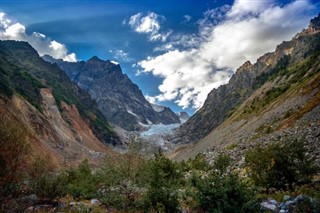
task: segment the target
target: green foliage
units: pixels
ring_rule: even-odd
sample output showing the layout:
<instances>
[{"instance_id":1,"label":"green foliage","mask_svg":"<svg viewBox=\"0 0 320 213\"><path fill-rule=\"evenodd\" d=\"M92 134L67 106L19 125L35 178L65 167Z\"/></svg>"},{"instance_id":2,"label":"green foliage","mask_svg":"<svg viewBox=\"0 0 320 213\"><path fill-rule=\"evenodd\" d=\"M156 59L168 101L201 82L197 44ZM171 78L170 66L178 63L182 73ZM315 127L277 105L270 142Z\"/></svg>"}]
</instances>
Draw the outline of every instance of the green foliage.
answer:
<instances>
[{"instance_id":1,"label":"green foliage","mask_svg":"<svg viewBox=\"0 0 320 213\"><path fill-rule=\"evenodd\" d=\"M273 101L289 89L290 86L287 84L277 87L274 87L268 90L261 98L257 97L253 99L251 103L246 105L244 112L245 114L256 113L260 112L266 106L273 102Z\"/></svg>"},{"instance_id":2,"label":"green foliage","mask_svg":"<svg viewBox=\"0 0 320 213\"><path fill-rule=\"evenodd\" d=\"M255 191L246 184L235 174L231 173L227 173L223 175L213 173L204 178L200 178L196 179L195 186L197 190L195 194L198 202L198 206L205 212L219 212L223 213L228 212L257 212L259 206L257 201L255 198Z\"/></svg>"},{"instance_id":3,"label":"green foliage","mask_svg":"<svg viewBox=\"0 0 320 213\"><path fill-rule=\"evenodd\" d=\"M238 148L238 144L234 143L229 145L224 149L228 150L232 150L236 148L237 146Z\"/></svg>"},{"instance_id":4,"label":"green foliage","mask_svg":"<svg viewBox=\"0 0 320 213\"><path fill-rule=\"evenodd\" d=\"M94 176L90 168L88 160L86 159L75 169L71 169L67 170L68 183L67 186L67 192L76 198L91 198L95 197L98 189L96 185L96 181Z\"/></svg>"},{"instance_id":5,"label":"green foliage","mask_svg":"<svg viewBox=\"0 0 320 213\"><path fill-rule=\"evenodd\" d=\"M149 173L147 171L147 160L142 156L134 151L131 150L127 153L120 155L107 155L104 160L101 166L96 175L99 182L102 186L102 189L99 197L104 204L121 210L136 209L141 208L144 204L144 199L143 197L147 181L149 177Z\"/></svg>"},{"instance_id":6,"label":"green foliage","mask_svg":"<svg viewBox=\"0 0 320 213\"><path fill-rule=\"evenodd\" d=\"M149 170L150 174L150 178L148 182L147 200L148 200L152 207L158 211L171 212L178 212L178 207L179 203L178 196L178 191L182 175L181 171L178 168L176 164L165 157L163 153L160 150L155 156L155 158L150 161Z\"/></svg>"},{"instance_id":7,"label":"green foliage","mask_svg":"<svg viewBox=\"0 0 320 213\"><path fill-rule=\"evenodd\" d=\"M212 166L210 166L205 158L205 155L201 153L200 153L196 155L194 159L189 159L187 162L188 167L186 168L189 170L204 170L204 171L212 169Z\"/></svg>"},{"instance_id":8,"label":"green foliage","mask_svg":"<svg viewBox=\"0 0 320 213\"><path fill-rule=\"evenodd\" d=\"M221 175L225 174L228 170L229 165L230 167L231 161L231 160L229 156L223 153L220 153L216 159L215 160L213 167L217 172Z\"/></svg>"},{"instance_id":9,"label":"green foliage","mask_svg":"<svg viewBox=\"0 0 320 213\"><path fill-rule=\"evenodd\" d=\"M299 181L310 177L318 171L314 164L314 159L307 155L307 150L305 146L305 141L301 139L299 140L287 140L283 142L275 144L276 143L271 144L264 148L262 146L258 146L250 150L246 153L245 162L250 171L250 175L256 185L264 187L267 189L273 187L277 189L285 189L288 185L291 189L293 185Z\"/></svg>"}]
</instances>

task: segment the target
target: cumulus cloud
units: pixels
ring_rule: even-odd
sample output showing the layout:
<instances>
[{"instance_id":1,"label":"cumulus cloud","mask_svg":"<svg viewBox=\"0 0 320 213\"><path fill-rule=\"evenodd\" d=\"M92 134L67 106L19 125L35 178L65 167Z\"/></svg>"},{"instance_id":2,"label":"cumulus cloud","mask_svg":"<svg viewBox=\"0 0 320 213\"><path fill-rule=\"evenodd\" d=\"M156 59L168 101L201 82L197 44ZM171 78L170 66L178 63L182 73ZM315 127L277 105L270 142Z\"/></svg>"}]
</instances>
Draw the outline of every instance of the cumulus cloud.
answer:
<instances>
[{"instance_id":1,"label":"cumulus cloud","mask_svg":"<svg viewBox=\"0 0 320 213\"><path fill-rule=\"evenodd\" d=\"M70 53L65 45L53 40L38 32L34 32L30 35L26 34L26 27L20 23L12 23L12 21L6 17L6 13L0 12L0 40L12 40L25 41L29 43L32 47L36 49L40 56L47 54L57 59L62 59L66 61L73 62L77 62L76 53Z\"/></svg>"},{"instance_id":2,"label":"cumulus cloud","mask_svg":"<svg viewBox=\"0 0 320 213\"><path fill-rule=\"evenodd\" d=\"M161 41L165 42L172 32L171 30L170 30L166 32L160 32L160 27L161 29L160 23L164 21L165 21L165 17L157 14L153 12L148 12L147 16L142 14L144 13L138 13L130 17L129 21L124 20L123 24L128 24L135 32L148 34L148 37L150 41Z\"/></svg>"},{"instance_id":3,"label":"cumulus cloud","mask_svg":"<svg viewBox=\"0 0 320 213\"><path fill-rule=\"evenodd\" d=\"M315 8L310 1L301 1L297 0L283 5L279 5L273 0L264 1L236 0L232 6L224 6L220 8L206 11L203 18L198 21L199 27L198 39L193 35L188 37L193 38L194 43L187 49L178 48L170 43L167 50L164 48L158 50L166 51L157 56L153 56L139 62L138 64L145 73L151 73L164 79L162 83L159 87L160 94L154 97L155 101L160 101L173 100L180 106L184 108L191 107L198 109L202 106L208 94L212 89L228 82L231 76L239 66L248 60L255 62L257 58L267 52L273 51L278 44L293 37L296 33L306 27L310 18L316 14Z\"/></svg>"}]
</instances>

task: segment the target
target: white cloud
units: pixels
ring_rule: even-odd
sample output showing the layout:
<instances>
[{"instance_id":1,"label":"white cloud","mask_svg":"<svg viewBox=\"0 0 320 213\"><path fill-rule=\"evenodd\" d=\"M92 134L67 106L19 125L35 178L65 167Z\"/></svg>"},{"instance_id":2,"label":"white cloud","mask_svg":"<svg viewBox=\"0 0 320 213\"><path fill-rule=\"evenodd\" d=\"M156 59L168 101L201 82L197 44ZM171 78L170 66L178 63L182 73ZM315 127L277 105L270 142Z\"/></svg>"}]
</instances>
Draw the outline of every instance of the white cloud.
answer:
<instances>
[{"instance_id":1,"label":"white cloud","mask_svg":"<svg viewBox=\"0 0 320 213\"><path fill-rule=\"evenodd\" d=\"M114 58L120 61L129 62L133 61L134 59L130 57L128 53L123 50L119 49L115 50L109 50L110 53L114 55Z\"/></svg>"},{"instance_id":2,"label":"white cloud","mask_svg":"<svg viewBox=\"0 0 320 213\"><path fill-rule=\"evenodd\" d=\"M157 14L153 12L148 12L148 14L144 16L142 13L138 13L130 17L129 21L124 20L122 24L128 24L135 32L148 34L148 37L150 41L161 41L165 42L172 32L171 30L170 30L166 32L160 32L160 27L161 29L160 23L164 21L165 21L165 17Z\"/></svg>"},{"instance_id":3,"label":"white cloud","mask_svg":"<svg viewBox=\"0 0 320 213\"><path fill-rule=\"evenodd\" d=\"M73 62L77 61L76 54L74 53L70 53L65 45L58 42L49 38L42 34L37 32L33 32L30 36L26 34L26 27L19 23L12 23L11 19L6 18L6 14L2 12L0 14L0 40L12 40L25 41L29 43L32 47L36 49L40 56L47 54L55 58L60 59L67 61Z\"/></svg>"},{"instance_id":4,"label":"white cloud","mask_svg":"<svg viewBox=\"0 0 320 213\"><path fill-rule=\"evenodd\" d=\"M191 21L190 20L192 19L192 16L188 15L185 15L183 17L184 19L183 23L187 23Z\"/></svg>"},{"instance_id":5,"label":"white cloud","mask_svg":"<svg viewBox=\"0 0 320 213\"><path fill-rule=\"evenodd\" d=\"M138 64L145 73L149 72L164 79L162 83L159 87L160 94L153 97L156 101L174 100L180 106L184 108L191 106L196 109L202 106L209 92L223 84L227 83L235 69L248 60L255 62L257 58L267 52L275 50L276 45L284 40L288 40L305 27L312 16L316 14L314 6L308 1L301 1L297 0L282 6L278 5L273 1L260 1L236 0L233 6L224 6L220 8L208 11L204 14L204 18L198 21L199 27L199 34L197 39L195 35L190 36L185 35L186 38L194 38L191 46L187 49L180 47L182 49L175 49L178 47L172 41L155 50L165 51L163 54L140 61Z\"/></svg>"},{"instance_id":6,"label":"white cloud","mask_svg":"<svg viewBox=\"0 0 320 213\"><path fill-rule=\"evenodd\" d=\"M150 103L153 104L157 103L156 102L156 98L148 95L145 95L146 100Z\"/></svg>"}]
</instances>

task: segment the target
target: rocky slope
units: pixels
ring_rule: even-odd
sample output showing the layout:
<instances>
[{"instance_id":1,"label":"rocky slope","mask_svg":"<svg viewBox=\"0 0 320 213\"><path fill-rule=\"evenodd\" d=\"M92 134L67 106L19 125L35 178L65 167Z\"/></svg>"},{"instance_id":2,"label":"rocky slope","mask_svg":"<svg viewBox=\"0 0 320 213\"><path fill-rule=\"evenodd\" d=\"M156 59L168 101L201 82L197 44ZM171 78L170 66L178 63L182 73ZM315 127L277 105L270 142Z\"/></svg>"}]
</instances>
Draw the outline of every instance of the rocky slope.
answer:
<instances>
[{"instance_id":1,"label":"rocky slope","mask_svg":"<svg viewBox=\"0 0 320 213\"><path fill-rule=\"evenodd\" d=\"M208 158L213 159L220 151L231 153L236 160L241 162L244 152L257 143L262 143L266 144L272 141L278 141L303 137L307 140L313 154L319 158L320 151L319 147L320 123L319 111L320 99L320 36L319 26L320 16L310 21L309 28L296 35L291 41L284 42L276 47L275 52L265 54L254 64L247 62L233 75L229 83L211 91L203 107L178 130L176 142L181 143L196 143L182 146L170 156L176 159L184 159L194 156L201 151L207 153Z\"/></svg>"},{"instance_id":2,"label":"rocky slope","mask_svg":"<svg viewBox=\"0 0 320 213\"><path fill-rule=\"evenodd\" d=\"M96 100L100 109L109 121L129 131L144 129L142 124L157 124L161 123L166 124L180 123L179 117L169 108L163 106L162 110L154 110L150 103L146 100L138 86L131 81L126 74L123 74L120 65L114 63L110 61L105 61L98 58L94 57L85 62L83 61L75 63L65 62L61 60L56 60L48 56L44 56L44 59L52 63L56 63L61 69L65 71L68 76L82 88L89 92L92 98Z\"/></svg>"},{"instance_id":3,"label":"rocky slope","mask_svg":"<svg viewBox=\"0 0 320 213\"><path fill-rule=\"evenodd\" d=\"M112 150L105 145L121 146L120 140L97 107L96 103L92 100L88 94L73 83L69 79L58 67L42 60L34 49L27 42L5 41L0 41L0 113L8 118L17 122L26 128L30 136L34 155L48 156L57 166L70 165L76 164L87 157L92 163L96 163L107 152Z\"/></svg>"}]
</instances>

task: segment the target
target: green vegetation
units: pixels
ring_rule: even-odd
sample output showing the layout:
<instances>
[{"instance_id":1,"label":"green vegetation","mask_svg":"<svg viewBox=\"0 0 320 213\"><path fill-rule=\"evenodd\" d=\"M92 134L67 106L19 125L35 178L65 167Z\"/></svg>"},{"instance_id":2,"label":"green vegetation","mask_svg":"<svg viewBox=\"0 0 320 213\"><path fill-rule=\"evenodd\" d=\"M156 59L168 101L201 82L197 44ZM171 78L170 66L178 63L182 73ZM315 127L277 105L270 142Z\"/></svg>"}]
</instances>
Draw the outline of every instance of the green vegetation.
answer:
<instances>
[{"instance_id":1,"label":"green vegetation","mask_svg":"<svg viewBox=\"0 0 320 213\"><path fill-rule=\"evenodd\" d=\"M262 98L257 97L253 99L253 101L245 107L244 112L244 114L258 113L259 112L263 109L269 104L273 102L275 100L286 91L288 90L290 86L286 84L279 87L274 87L270 89L266 92Z\"/></svg>"},{"instance_id":2,"label":"green vegetation","mask_svg":"<svg viewBox=\"0 0 320 213\"><path fill-rule=\"evenodd\" d=\"M297 183L300 180L310 179L313 175L317 173L317 168L314 164L314 159L308 155L304 140L300 139L301 140L289 140L279 143L274 143L264 148L265 147L258 146L247 152L245 160L248 168L250 176L256 185L263 187L267 190L271 188L280 189L287 189L285 188L293 189L293 185Z\"/></svg>"},{"instance_id":3,"label":"green vegetation","mask_svg":"<svg viewBox=\"0 0 320 213\"><path fill-rule=\"evenodd\" d=\"M228 150L232 150L236 148L237 146L238 148L238 144L234 143L229 145L224 149Z\"/></svg>"},{"instance_id":4,"label":"green vegetation","mask_svg":"<svg viewBox=\"0 0 320 213\"><path fill-rule=\"evenodd\" d=\"M284 142L263 147L258 146L247 152L245 160L245 168L240 175L232 166L232 161L228 155L222 153L217 156L212 165L207 162L204 154L199 154L195 158L180 162L174 162L170 160L160 151L152 158L146 158L133 149L124 154L107 155L101 165L93 171L87 160L83 161L78 167L66 169L58 172L43 158L36 157L25 166L29 169L24 170L20 167L15 167L18 172L7 187L1 188L1 197L16 197L26 194L36 194L40 200L57 200L82 201L87 199L96 198L105 206L96 208L110 208L125 212L180 212L181 210L207 212L258 212L260 200L272 196L281 201L284 195L290 195L297 196L297 192L311 196L316 199L320 198L318 188L312 188L302 185L297 185L299 181L309 179L318 172L312 159L308 154L303 140L288 140ZM1 162L5 159L13 159L21 166L22 160L28 157L26 152L23 158L16 155L3 157L7 152L1 150ZM314 202L301 205L302 212L306 209L319 209ZM2 162L1 178L7 176L9 171ZM273 194L264 194L269 188L273 188ZM84 205L81 209L85 212L89 209ZM4 179L0 179L2 184Z\"/></svg>"},{"instance_id":5,"label":"green vegetation","mask_svg":"<svg viewBox=\"0 0 320 213\"><path fill-rule=\"evenodd\" d=\"M28 134L26 129L17 122L11 119L6 115L0 111L0 197L4 197L10 194L16 195L16 185L23 174L23 169L29 156L30 146Z\"/></svg>"},{"instance_id":6,"label":"green vegetation","mask_svg":"<svg viewBox=\"0 0 320 213\"><path fill-rule=\"evenodd\" d=\"M281 75L287 72L287 68L289 64L290 58L290 56L286 55L283 56L283 57L279 59L274 68L273 68L267 72L265 72L258 76L257 77L253 86L254 89L258 89L260 87L266 82L270 80L275 79L276 76Z\"/></svg>"}]
</instances>

